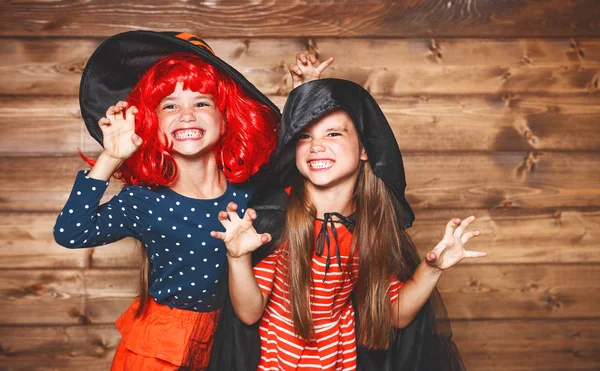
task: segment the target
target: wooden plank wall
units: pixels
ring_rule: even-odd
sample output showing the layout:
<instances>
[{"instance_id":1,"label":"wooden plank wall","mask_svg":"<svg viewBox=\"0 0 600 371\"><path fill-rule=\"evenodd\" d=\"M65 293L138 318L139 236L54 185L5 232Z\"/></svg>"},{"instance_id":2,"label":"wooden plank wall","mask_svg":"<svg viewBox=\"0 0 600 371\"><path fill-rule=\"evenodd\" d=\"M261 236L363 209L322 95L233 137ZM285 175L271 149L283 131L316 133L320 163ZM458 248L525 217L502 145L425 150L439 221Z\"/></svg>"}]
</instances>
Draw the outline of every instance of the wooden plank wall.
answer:
<instances>
[{"instance_id":1,"label":"wooden plank wall","mask_svg":"<svg viewBox=\"0 0 600 371\"><path fill-rule=\"evenodd\" d=\"M471 370L596 370L600 369L600 122L600 3L595 0L530 0L292 1L104 1L56 1L3 2L0 17L0 276L0 370L107 370L119 336L112 323L134 298L137 286L135 243L128 239L103 248L73 251L55 245L51 232L55 217L65 201L77 169L84 168L76 149L93 156L100 150L83 128L77 101L79 78L87 59L105 37L131 29L180 30L202 35L220 55L243 73L282 108L290 84L285 67L299 51L317 52L321 58L337 57L327 76L346 78L362 84L376 96L391 123L404 154L408 176L408 195L418 219L411 233L423 253L437 241L447 218L475 214L480 217L477 226L485 234L470 246L490 253L487 259L463 263L445 274L440 284L467 367ZM109 192L119 191L114 183Z\"/></svg>"}]
</instances>

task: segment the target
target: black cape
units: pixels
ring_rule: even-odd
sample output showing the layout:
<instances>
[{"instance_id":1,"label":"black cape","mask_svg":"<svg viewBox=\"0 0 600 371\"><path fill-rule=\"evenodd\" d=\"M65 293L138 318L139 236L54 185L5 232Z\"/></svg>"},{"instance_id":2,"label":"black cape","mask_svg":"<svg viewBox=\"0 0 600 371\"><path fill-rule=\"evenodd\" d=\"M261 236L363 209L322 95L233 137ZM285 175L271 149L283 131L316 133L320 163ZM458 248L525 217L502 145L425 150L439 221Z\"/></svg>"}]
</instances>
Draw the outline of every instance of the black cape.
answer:
<instances>
[{"instance_id":1,"label":"black cape","mask_svg":"<svg viewBox=\"0 0 600 371\"><path fill-rule=\"evenodd\" d=\"M414 220L414 214L405 198L406 184L402 157L394 135L383 113L371 95L360 86L349 81L336 79L322 79L303 84L291 92L285 105L279 133L277 149L273 155L269 175L250 202L250 206L256 209L258 217L254 225L259 233L269 232L276 242L280 237L284 226L285 212L288 196L284 188L290 185L297 171L295 164L295 136L306 126L328 113L340 109L346 111L353 120L374 172L379 177L392 189L402 209L401 219L405 229L410 227ZM357 366L360 371L382 371L403 370L428 371L438 370L451 371L464 370L464 366L459 352L451 338L450 326L445 308L439 292L435 290L431 297L412 322L406 328L393 330L392 339L387 350L369 350L359 344ZM250 326L244 325L237 317L226 294L224 294L221 315L215 335L209 370L255 370L260 356L260 341L257 324ZM413 248L402 251L410 271L397 278L403 281L412 275L420 261L417 252ZM253 264L257 263L276 249L275 243L269 243L258 249L253 255Z\"/></svg>"}]
</instances>

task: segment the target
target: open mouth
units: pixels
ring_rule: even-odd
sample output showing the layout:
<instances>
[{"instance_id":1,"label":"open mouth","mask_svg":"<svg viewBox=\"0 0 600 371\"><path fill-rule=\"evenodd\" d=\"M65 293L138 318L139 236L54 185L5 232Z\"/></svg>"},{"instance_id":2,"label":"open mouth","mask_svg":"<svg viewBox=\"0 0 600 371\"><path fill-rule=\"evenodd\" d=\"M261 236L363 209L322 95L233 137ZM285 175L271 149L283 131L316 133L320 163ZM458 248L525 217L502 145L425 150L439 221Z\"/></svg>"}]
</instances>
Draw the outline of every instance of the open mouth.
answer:
<instances>
[{"instance_id":1,"label":"open mouth","mask_svg":"<svg viewBox=\"0 0 600 371\"><path fill-rule=\"evenodd\" d=\"M308 161L308 165L311 169L316 170L322 170L331 168L335 162L336 161L330 160L311 160L313 161Z\"/></svg>"},{"instance_id":2,"label":"open mouth","mask_svg":"<svg viewBox=\"0 0 600 371\"><path fill-rule=\"evenodd\" d=\"M172 133L173 138L177 140L198 139L202 138L204 136L205 132L204 130L197 128L188 128L184 129L180 129L176 130Z\"/></svg>"}]
</instances>

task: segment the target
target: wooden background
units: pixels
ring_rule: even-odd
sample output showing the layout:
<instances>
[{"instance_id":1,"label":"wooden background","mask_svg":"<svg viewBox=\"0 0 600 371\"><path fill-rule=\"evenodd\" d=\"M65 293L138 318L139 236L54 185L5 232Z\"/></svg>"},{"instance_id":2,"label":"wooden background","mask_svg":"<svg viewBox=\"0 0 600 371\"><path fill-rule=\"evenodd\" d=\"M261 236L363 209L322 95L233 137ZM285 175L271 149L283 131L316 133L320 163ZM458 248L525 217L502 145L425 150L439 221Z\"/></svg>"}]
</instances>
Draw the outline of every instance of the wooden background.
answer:
<instances>
[{"instance_id":1,"label":"wooden background","mask_svg":"<svg viewBox=\"0 0 600 371\"><path fill-rule=\"evenodd\" d=\"M98 249L67 250L55 244L51 232L55 217L66 199L78 168L84 168L76 150L97 155L99 148L88 135L81 121L77 97L80 74L89 56L104 38L119 32L136 29L189 31L205 38L214 49L282 107L290 85L285 68L297 51L317 52L321 58L337 57L327 76L347 78L367 87L377 98L392 125L405 157L409 199L416 210L417 222L411 232L422 252L434 246L450 216L478 215L477 227L484 233L470 248L489 251L485 260L465 262L445 273L440 285L453 321L454 333L469 370L599 370L600 359L600 0L558 0L254 1L53 1L3 1L0 17L0 290L0 370L107 370L119 336L112 323L133 300L137 288L136 251L131 239Z\"/></svg>"}]
</instances>

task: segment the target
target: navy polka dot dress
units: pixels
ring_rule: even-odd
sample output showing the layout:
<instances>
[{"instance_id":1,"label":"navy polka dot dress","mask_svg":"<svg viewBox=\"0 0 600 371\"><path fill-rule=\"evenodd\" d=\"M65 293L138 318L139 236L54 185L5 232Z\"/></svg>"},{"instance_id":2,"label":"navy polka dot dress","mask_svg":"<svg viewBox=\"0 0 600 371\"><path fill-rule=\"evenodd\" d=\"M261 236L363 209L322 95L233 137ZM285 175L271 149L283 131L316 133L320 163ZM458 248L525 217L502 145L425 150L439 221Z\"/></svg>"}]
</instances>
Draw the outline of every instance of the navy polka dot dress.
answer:
<instances>
[{"instance_id":1,"label":"navy polka dot dress","mask_svg":"<svg viewBox=\"0 0 600 371\"><path fill-rule=\"evenodd\" d=\"M241 217L252 195L253 187L249 182L238 184L227 183L226 193L216 199L194 199L183 196L166 187L158 187L155 191L148 187L134 186L125 186L119 194L103 205L98 204L109 182L86 177L87 171L80 171L78 175L68 201L57 219L54 231L55 240L61 245L70 248L82 248L103 245L128 237L134 237L144 244L150 262L149 291L156 301L169 307L202 312L211 311L217 285L227 268L226 249L223 242L210 236L210 231L225 231L217 217L219 211L224 210L230 201L236 202Z\"/></svg>"}]
</instances>

